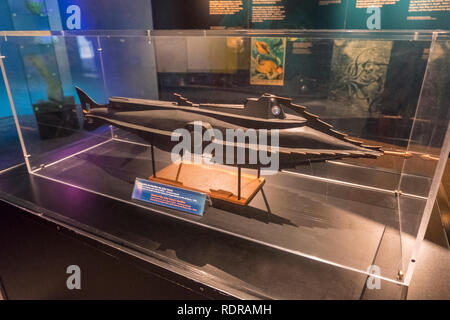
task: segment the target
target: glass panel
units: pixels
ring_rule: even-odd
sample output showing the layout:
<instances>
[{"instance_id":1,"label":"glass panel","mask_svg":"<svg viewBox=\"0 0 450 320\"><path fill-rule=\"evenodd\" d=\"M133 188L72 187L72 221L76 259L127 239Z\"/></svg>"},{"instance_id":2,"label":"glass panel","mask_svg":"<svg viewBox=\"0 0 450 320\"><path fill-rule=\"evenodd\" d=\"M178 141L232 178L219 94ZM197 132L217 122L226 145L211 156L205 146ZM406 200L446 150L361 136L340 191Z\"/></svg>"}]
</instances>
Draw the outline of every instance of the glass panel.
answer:
<instances>
[{"instance_id":1,"label":"glass panel","mask_svg":"<svg viewBox=\"0 0 450 320\"><path fill-rule=\"evenodd\" d=\"M450 148L449 141L450 135L449 128L450 108L449 110L450 93L448 89L450 85L450 43L448 34L435 32L434 37L435 41L432 45L427 69L418 106L413 118L413 126L408 144L408 150L413 156L404 160L398 191L407 190L411 193L424 196L418 200L415 207L411 207L411 203L401 195L398 199L400 212L402 237L404 252L403 263L408 269L406 281L410 280L419 248L425 234L426 228L434 203L442 176L448 157Z\"/></svg>"},{"instance_id":2,"label":"glass panel","mask_svg":"<svg viewBox=\"0 0 450 320\"><path fill-rule=\"evenodd\" d=\"M81 108L77 106L74 87L78 83L87 83L102 95L98 96L93 92L93 98L104 98L105 90L102 73L100 54L96 37L82 37L64 38L49 35L32 37L23 36L9 37L2 44L2 51L14 104L18 118L30 170L34 171L89 147L105 141L112 136L109 130L101 129L97 131L89 132L82 130L82 115Z\"/></svg>"},{"instance_id":3,"label":"glass panel","mask_svg":"<svg viewBox=\"0 0 450 320\"><path fill-rule=\"evenodd\" d=\"M111 197L165 215L249 240L280 250L365 274L374 264L383 279L402 283L411 257L410 238L420 238L419 227L426 225L425 205L435 197L429 190L434 185L449 117L445 102L446 73L442 73L448 41L433 41L431 33L405 32L308 32L179 31L146 33L76 34L40 37L10 36L1 48L26 151L32 173ZM148 177L171 164L171 141L150 139L145 128L172 131L174 122L186 129L191 123L180 119L183 110L206 110L237 116L248 99L261 97L265 93L290 98L293 105L306 106L308 114L296 106L286 111L287 117L302 116L328 136L349 142L335 130L363 142L364 146L381 146L385 154L379 158L354 157L349 153L319 151L320 158L312 156L319 142L309 144L306 160L291 166L285 162L276 174L264 176L265 185L247 205L242 206L228 201L212 201L201 217L130 199L135 179ZM100 122L84 117L74 86L81 88L93 99L84 111L109 102L110 106ZM141 109L156 106L183 107L167 116L157 113L145 120ZM208 168L218 168L237 174L237 167L208 164ZM211 173L208 184L220 186L221 182ZM256 175L256 169L244 168L242 173ZM134 105L136 109L121 111L123 105ZM295 150L307 147L300 143ZM155 145L153 158L150 146Z\"/></svg>"},{"instance_id":4,"label":"glass panel","mask_svg":"<svg viewBox=\"0 0 450 320\"><path fill-rule=\"evenodd\" d=\"M1 153L0 162L0 172L3 172L11 168L24 163L23 155L17 131L9 101L5 83L3 77L0 77L0 155ZM0 65L2 65L3 59L0 52ZM0 37L0 43L4 41L4 38Z\"/></svg>"},{"instance_id":5,"label":"glass panel","mask_svg":"<svg viewBox=\"0 0 450 320\"><path fill-rule=\"evenodd\" d=\"M5 0L8 4L11 18L14 30L49 30L49 25L46 5L44 1L23 1Z\"/></svg>"}]
</instances>

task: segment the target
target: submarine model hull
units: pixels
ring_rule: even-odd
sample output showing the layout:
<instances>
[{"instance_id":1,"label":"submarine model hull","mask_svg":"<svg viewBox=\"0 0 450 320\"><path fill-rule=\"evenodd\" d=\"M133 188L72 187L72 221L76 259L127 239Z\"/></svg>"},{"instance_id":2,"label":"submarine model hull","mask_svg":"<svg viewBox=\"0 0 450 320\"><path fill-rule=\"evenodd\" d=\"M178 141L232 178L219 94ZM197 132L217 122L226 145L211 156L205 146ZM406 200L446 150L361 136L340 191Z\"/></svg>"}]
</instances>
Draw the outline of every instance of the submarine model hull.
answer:
<instances>
[{"instance_id":1,"label":"submarine model hull","mask_svg":"<svg viewBox=\"0 0 450 320\"><path fill-rule=\"evenodd\" d=\"M267 166L259 159L250 162L250 152L263 149L269 153L278 152L280 169L313 162L347 158L375 158L384 154L380 147L366 145L336 130L330 125L321 120L317 116L306 111L306 107L292 103L290 99L269 94L265 94L258 98L249 98L243 105L219 104L195 104L175 93L175 101L166 101L139 99L120 97L111 97L107 104L98 104L79 88L76 88L84 114L85 128L89 130L107 124L137 135L153 146L169 152L180 142L171 140L174 130L185 129L193 134L200 122L202 133L212 128L221 135L211 137L211 142L219 147L234 148L234 160L225 159L225 149L223 155L222 164L253 168L259 168ZM245 132L250 129L256 130L257 143L247 141L240 143L236 140L226 140L227 129L241 130ZM274 147L271 143L275 130L278 137L278 146ZM237 158L239 151L244 151L245 157L243 162ZM262 141L259 137L262 130L268 137Z\"/></svg>"}]
</instances>

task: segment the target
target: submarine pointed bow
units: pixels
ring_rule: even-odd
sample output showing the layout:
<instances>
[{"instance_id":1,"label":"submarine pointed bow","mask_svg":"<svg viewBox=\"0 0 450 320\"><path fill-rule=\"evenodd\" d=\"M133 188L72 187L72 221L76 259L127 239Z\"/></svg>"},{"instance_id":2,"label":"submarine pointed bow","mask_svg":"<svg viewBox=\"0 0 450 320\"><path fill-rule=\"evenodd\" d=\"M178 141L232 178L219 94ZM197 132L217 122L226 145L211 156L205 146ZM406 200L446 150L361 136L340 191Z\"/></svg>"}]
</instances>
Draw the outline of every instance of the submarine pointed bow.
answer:
<instances>
[{"instance_id":1,"label":"submarine pointed bow","mask_svg":"<svg viewBox=\"0 0 450 320\"><path fill-rule=\"evenodd\" d=\"M299 115L307 120L307 126L308 126L337 139L343 141L351 147L345 152L351 154L351 157L367 157L376 158L384 155L384 151L383 151L381 146L377 145L370 145L365 143L365 142L349 136L348 134L341 132L337 130L330 124L322 120L318 116L307 111L307 108L304 106L288 102L287 107L294 111Z\"/></svg>"}]
</instances>

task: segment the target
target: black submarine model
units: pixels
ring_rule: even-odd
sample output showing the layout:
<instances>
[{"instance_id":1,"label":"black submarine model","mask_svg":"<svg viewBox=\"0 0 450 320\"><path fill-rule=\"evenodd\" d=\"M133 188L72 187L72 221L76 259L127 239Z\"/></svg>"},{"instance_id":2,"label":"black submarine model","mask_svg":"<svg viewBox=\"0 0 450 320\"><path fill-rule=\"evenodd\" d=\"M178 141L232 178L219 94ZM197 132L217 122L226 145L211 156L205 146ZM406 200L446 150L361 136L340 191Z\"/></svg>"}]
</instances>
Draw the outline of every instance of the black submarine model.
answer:
<instances>
[{"instance_id":1,"label":"black submarine model","mask_svg":"<svg viewBox=\"0 0 450 320\"><path fill-rule=\"evenodd\" d=\"M236 149L244 148L247 156L244 163L223 161L227 165L259 169L265 166L260 160L250 164L248 155L250 150L265 148L270 152L279 152L279 170L313 162L347 158L375 158L381 156L383 152L379 146L366 145L362 142L351 138L347 135L336 130L329 124L319 119L319 117L306 111L306 107L292 103L291 99L269 94L264 94L258 98L248 98L243 105L225 104L195 104L178 94L174 94L175 101L165 101L116 97L110 97L108 103L101 105L96 103L84 92L80 88L76 88L83 110L85 121L85 128L89 130L108 124L139 136L151 145L167 151L171 150L178 142L170 139L174 130L183 128L193 132L195 123L201 122L204 130L212 128L221 132L224 138L227 129L253 129L257 131L266 130L269 136L264 142L258 138L257 144L231 142ZM270 146L270 135L276 128L280 145L275 149ZM211 138L215 144L230 145L229 141Z\"/></svg>"}]
</instances>

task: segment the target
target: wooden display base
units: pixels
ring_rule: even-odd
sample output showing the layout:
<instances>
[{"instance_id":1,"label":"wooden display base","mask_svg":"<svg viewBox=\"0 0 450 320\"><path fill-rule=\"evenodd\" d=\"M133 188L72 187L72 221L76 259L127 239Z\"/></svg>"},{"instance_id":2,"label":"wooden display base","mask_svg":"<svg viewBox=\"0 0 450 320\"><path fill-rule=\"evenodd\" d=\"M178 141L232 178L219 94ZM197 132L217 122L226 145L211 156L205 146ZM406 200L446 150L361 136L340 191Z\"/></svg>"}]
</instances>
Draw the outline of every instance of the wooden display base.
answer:
<instances>
[{"instance_id":1,"label":"wooden display base","mask_svg":"<svg viewBox=\"0 0 450 320\"><path fill-rule=\"evenodd\" d=\"M226 201L241 205L247 205L261 189L265 182L265 179L254 175L244 173L240 174L240 168L233 171L212 166L197 164L186 162L173 163L156 173L156 177L152 175L149 179L153 181L192 190L206 193L212 198Z\"/></svg>"}]
</instances>

